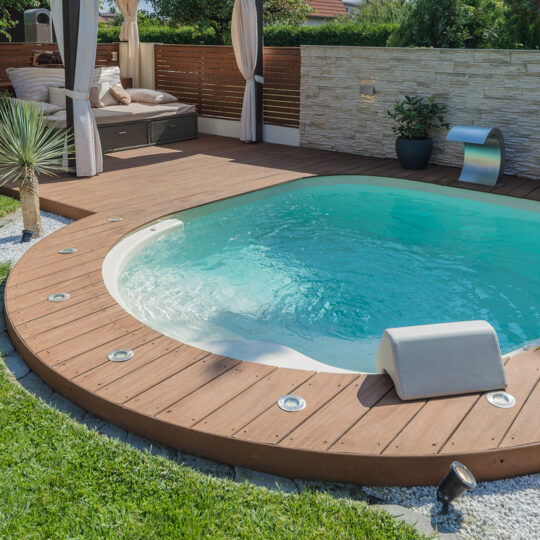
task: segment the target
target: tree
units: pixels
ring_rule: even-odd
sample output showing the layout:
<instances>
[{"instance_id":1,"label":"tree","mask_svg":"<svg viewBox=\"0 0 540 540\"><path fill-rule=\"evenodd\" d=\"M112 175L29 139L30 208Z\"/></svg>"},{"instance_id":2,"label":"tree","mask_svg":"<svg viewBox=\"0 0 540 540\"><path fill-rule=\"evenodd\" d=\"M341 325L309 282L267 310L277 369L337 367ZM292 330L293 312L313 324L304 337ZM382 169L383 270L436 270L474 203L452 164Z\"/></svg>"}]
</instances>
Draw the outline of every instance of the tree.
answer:
<instances>
[{"instance_id":1,"label":"tree","mask_svg":"<svg viewBox=\"0 0 540 540\"><path fill-rule=\"evenodd\" d=\"M16 13L24 11L26 9L40 7L44 2L37 0L0 0L0 35L2 35L8 39L12 39L8 31L16 26L17 20L13 17Z\"/></svg>"},{"instance_id":2,"label":"tree","mask_svg":"<svg viewBox=\"0 0 540 540\"><path fill-rule=\"evenodd\" d=\"M188 25L205 28L210 27L214 29L220 43L225 43L230 33L230 23L235 0L150 0L158 16L169 19L174 24ZM294 24L301 24L312 10L305 0L265 0L264 18L265 24L285 23Z\"/></svg>"},{"instance_id":3,"label":"tree","mask_svg":"<svg viewBox=\"0 0 540 540\"><path fill-rule=\"evenodd\" d=\"M67 170L63 164L64 152L74 150L71 141L71 135L67 135L68 143L66 147L66 130L58 130L51 124L46 123L38 106L32 103L2 98L0 102L0 185L13 181L17 182L20 192L21 207L23 216L24 228L33 231L35 237L39 237L42 233L39 203L37 173L51 176L60 170Z\"/></svg>"},{"instance_id":4,"label":"tree","mask_svg":"<svg viewBox=\"0 0 540 540\"><path fill-rule=\"evenodd\" d=\"M359 23L400 23L406 11L409 0L365 0L356 7L348 18Z\"/></svg>"},{"instance_id":5,"label":"tree","mask_svg":"<svg viewBox=\"0 0 540 540\"><path fill-rule=\"evenodd\" d=\"M502 26L504 10L502 0L412 0L407 7L401 26L390 38L388 44L392 46L412 46L446 48L483 48L495 46L498 41Z\"/></svg>"},{"instance_id":6,"label":"tree","mask_svg":"<svg viewBox=\"0 0 540 540\"><path fill-rule=\"evenodd\" d=\"M505 17L504 32L500 43L500 47L509 48L540 49L540 1L536 0L505 0L506 10Z\"/></svg>"}]
</instances>

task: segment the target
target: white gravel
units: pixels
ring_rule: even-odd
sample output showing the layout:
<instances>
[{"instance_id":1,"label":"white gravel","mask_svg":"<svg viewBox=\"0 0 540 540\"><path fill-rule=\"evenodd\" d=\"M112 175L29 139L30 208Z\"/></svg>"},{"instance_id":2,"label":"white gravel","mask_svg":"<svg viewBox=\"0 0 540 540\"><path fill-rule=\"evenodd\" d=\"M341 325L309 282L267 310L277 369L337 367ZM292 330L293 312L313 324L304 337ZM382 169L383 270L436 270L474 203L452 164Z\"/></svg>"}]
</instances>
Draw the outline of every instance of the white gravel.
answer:
<instances>
[{"instance_id":1,"label":"white gravel","mask_svg":"<svg viewBox=\"0 0 540 540\"><path fill-rule=\"evenodd\" d=\"M10 261L14 264L27 250L44 237L54 232L72 222L72 220L53 214L45 212L41 212L42 222L44 233L42 237L25 243L21 243L23 224L22 215L19 209L15 214L6 216L0 220L0 263L4 263Z\"/></svg>"},{"instance_id":2,"label":"white gravel","mask_svg":"<svg viewBox=\"0 0 540 540\"><path fill-rule=\"evenodd\" d=\"M433 527L440 532L453 532L469 539L494 540L525 540L540 539L540 474L536 474L509 479L480 483L474 491L463 495L453 503L449 514L440 514L440 504L434 504L436 493L436 487L387 488L373 487L365 487L364 491L370 495L380 498L386 503L397 504L417 511L430 518Z\"/></svg>"}]
</instances>

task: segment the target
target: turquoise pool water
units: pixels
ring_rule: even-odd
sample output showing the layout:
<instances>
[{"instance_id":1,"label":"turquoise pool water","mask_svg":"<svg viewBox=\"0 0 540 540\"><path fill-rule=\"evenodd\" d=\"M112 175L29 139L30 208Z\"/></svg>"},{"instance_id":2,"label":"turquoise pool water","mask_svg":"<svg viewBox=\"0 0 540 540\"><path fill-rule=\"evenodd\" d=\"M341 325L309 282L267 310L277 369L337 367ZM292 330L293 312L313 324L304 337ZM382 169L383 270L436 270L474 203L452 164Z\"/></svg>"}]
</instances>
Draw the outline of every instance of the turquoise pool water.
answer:
<instances>
[{"instance_id":1,"label":"turquoise pool water","mask_svg":"<svg viewBox=\"0 0 540 540\"><path fill-rule=\"evenodd\" d=\"M128 262L119 279L119 289L125 304L136 317L165 334L188 343L237 339L267 341L282 344L319 361L347 369L374 371L376 353L384 328L485 318L496 330L504 353L540 336L540 214L500 205L398 187L416 184L396 181L393 186L348 183L355 180L336 177L301 181L243 198L225 204L219 203L178 215L185 223L184 229L164 236L144 248Z\"/></svg>"}]
</instances>

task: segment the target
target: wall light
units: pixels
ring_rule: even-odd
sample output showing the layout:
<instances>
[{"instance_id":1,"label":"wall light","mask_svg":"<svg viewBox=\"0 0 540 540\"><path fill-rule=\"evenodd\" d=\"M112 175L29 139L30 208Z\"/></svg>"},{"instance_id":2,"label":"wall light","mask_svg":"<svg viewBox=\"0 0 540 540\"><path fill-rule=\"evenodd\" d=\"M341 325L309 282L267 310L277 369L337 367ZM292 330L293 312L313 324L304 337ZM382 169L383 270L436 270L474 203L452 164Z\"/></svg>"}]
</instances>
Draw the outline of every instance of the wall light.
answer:
<instances>
[{"instance_id":1,"label":"wall light","mask_svg":"<svg viewBox=\"0 0 540 540\"><path fill-rule=\"evenodd\" d=\"M373 85L367 84L363 84L359 86L360 94L360 95L365 96L371 96L375 95L375 86Z\"/></svg>"},{"instance_id":2,"label":"wall light","mask_svg":"<svg viewBox=\"0 0 540 540\"><path fill-rule=\"evenodd\" d=\"M118 60L118 52L116 51L112 51L111 54L111 59L113 62L117 62Z\"/></svg>"}]
</instances>

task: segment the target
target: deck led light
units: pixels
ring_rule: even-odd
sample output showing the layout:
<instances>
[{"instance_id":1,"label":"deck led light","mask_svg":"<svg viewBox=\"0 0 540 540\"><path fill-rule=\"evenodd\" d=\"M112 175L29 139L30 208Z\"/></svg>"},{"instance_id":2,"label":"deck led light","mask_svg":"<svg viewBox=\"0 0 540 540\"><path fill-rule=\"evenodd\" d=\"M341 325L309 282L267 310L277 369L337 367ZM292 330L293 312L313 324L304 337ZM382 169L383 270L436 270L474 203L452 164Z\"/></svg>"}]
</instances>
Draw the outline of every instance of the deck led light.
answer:
<instances>
[{"instance_id":1,"label":"deck led light","mask_svg":"<svg viewBox=\"0 0 540 540\"><path fill-rule=\"evenodd\" d=\"M442 512L444 513L448 512L449 504L463 493L466 491L471 491L477 486L476 481L473 475L466 466L459 462L455 461L451 463L449 472L441 482L437 490L437 499L442 502L443 507Z\"/></svg>"},{"instance_id":2,"label":"deck led light","mask_svg":"<svg viewBox=\"0 0 540 540\"><path fill-rule=\"evenodd\" d=\"M123 220L123 218L119 217L112 217L108 218L108 221L111 222L119 222Z\"/></svg>"},{"instance_id":3,"label":"deck led light","mask_svg":"<svg viewBox=\"0 0 540 540\"><path fill-rule=\"evenodd\" d=\"M51 302L63 302L69 299L70 297L69 293L56 293L49 296L48 299Z\"/></svg>"},{"instance_id":4,"label":"deck led light","mask_svg":"<svg viewBox=\"0 0 540 540\"><path fill-rule=\"evenodd\" d=\"M33 237L34 231L30 230L23 229L22 233L22 237L21 242L22 243L30 242L31 241Z\"/></svg>"},{"instance_id":5,"label":"deck led light","mask_svg":"<svg viewBox=\"0 0 540 540\"><path fill-rule=\"evenodd\" d=\"M505 391L493 391L488 393L487 393L486 397L489 403L494 406L500 408L509 408L513 407L516 403L515 397Z\"/></svg>"},{"instance_id":6,"label":"deck led light","mask_svg":"<svg viewBox=\"0 0 540 540\"><path fill-rule=\"evenodd\" d=\"M66 248L58 250L58 253L63 254L69 254L76 253L77 251L77 249L75 248Z\"/></svg>"},{"instance_id":7,"label":"deck led light","mask_svg":"<svg viewBox=\"0 0 540 540\"><path fill-rule=\"evenodd\" d=\"M283 410L289 412L295 412L303 410L306 406L306 402L302 397L295 395L284 395L279 398L277 402L278 406Z\"/></svg>"},{"instance_id":8,"label":"deck led light","mask_svg":"<svg viewBox=\"0 0 540 540\"><path fill-rule=\"evenodd\" d=\"M108 359L113 362L123 362L133 358L134 354L133 350L127 349L116 350L111 352L107 355Z\"/></svg>"}]
</instances>

